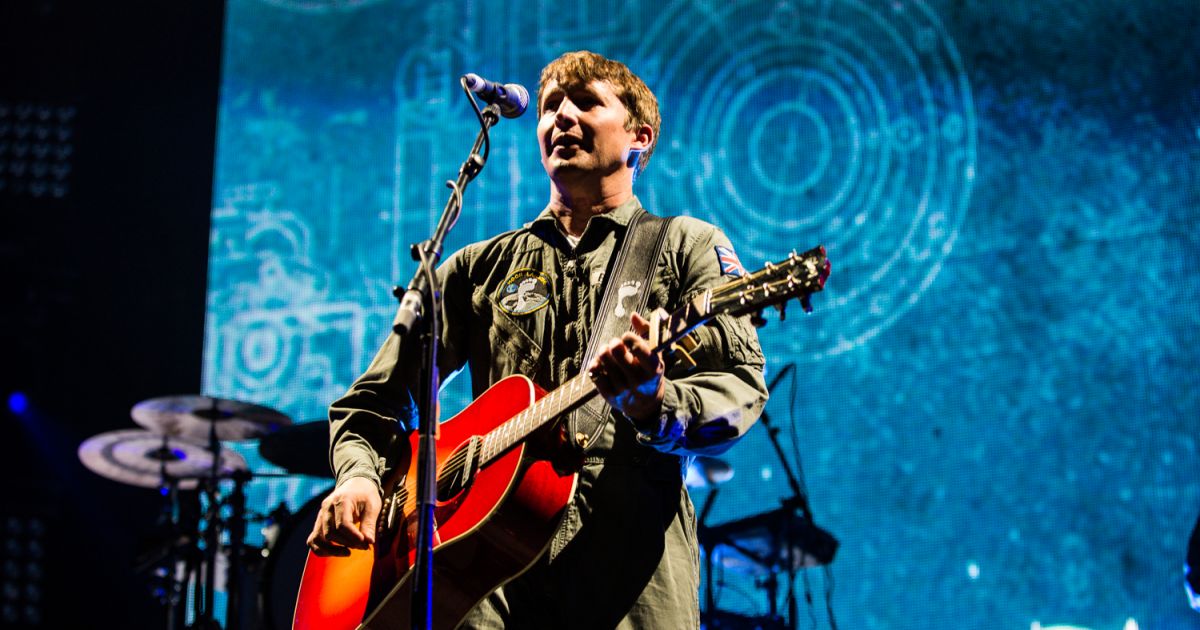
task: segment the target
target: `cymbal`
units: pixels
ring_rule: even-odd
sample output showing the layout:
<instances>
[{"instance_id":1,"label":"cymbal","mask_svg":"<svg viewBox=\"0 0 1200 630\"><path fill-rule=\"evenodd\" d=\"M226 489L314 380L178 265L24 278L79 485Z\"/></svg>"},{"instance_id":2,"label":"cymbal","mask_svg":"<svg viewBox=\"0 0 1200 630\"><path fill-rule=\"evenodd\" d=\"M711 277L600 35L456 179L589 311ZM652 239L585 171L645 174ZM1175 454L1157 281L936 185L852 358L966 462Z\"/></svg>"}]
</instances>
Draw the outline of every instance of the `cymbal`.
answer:
<instances>
[{"instance_id":1,"label":"cymbal","mask_svg":"<svg viewBox=\"0 0 1200 630\"><path fill-rule=\"evenodd\" d=\"M686 486L690 488L703 488L716 486L732 479L734 472L732 466L723 460L713 457L695 456L687 467L684 481Z\"/></svg>"},{"instance_id":2,"label":"cymbal","mask_svg":"<svg viewBox=\"0 0 1200 630\"><path fill-rule=\"evenodd\" d=\"M270 433L279 428L292 424L291 419L279 412L264 406L231 400L197 395L177 395L150 399L137 403L131 410L132 419L140 425L156 433L177 437L193 438L207 441L214 425L217 439L234 441L254 439Z\"/></svg>"},{"instance_id":3,"label":"cymbal","mask_svg":"<svg viewBox=\"0 0 1200 630\"><path fill-rule=\"evenodd\" d=\"M329 448L330 442L329 423L324 420L314 420L283 428L262 437L259 444L259 453L266 460L281 467L291 473L330 478L334 476L329 463Z\"/></svg>"},{"instance_id":4,"label":"cymbal","mask_svg":"<svg viewBox=\"0 0 1200 630\"><path fill-rule=\"evenodd\" d=\"M139 429L131 429L102 433L86 440L78 447L78 457L87 468L99 475L115 481L139 487L156 488L163 483L163 469L169 477L176 480L179 488L187 490L196 488L200 480L212 474L213 455L202 442L178 437L170 437ZM222 478L247 469L245 458L233 451L222 448L217 475Z\"/></svg>"},{"instance_id":5,"label":"cymbal","mask_svg":"<svg viewBox=\"0 0 1200 630\"><path fill-rule=\"evenodd\" d=\"M699 534L700 541L710 553L714 553L714 561L732 571L759 576L786 569L790 560L791 567L796 570L830 564L840 543L831 534L789 508L785 507L712 527L702 528Z\"/></svg>"}]
</instances>

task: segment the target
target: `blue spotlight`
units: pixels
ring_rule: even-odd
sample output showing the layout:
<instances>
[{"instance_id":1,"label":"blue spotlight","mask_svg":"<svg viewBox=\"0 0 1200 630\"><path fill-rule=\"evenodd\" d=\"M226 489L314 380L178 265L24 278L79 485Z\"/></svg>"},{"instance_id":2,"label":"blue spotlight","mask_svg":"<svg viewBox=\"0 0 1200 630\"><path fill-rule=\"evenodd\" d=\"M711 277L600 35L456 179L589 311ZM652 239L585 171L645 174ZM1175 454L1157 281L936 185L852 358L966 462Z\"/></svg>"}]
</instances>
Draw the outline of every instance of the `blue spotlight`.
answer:
<instances>
[{"instance_id":1,"label":"blue spotlight","mask_svg":"<svg viewBox=\"0 0 1200 630\"><path fill-rule=\"evenodd\" d=\"M19 391L15 391L10 394L8 398L8 406L11 412L18 415L24 414L29 408L29 400L25 393Z\"/></svg>"}]
</instances>

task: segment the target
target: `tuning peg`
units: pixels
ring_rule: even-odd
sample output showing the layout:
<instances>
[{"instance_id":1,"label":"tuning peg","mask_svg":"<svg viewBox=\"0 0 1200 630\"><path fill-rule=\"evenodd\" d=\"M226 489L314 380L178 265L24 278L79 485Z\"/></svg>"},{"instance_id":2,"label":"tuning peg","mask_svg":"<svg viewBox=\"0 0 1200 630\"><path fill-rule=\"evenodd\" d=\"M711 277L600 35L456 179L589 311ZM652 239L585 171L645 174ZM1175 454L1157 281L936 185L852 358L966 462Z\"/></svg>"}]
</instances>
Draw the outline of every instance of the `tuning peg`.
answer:
<instances>
[{"instance_id":1,"label":"tuning peg","mask_svg":"<svg viewBox=\"0 0 1200 630\"><path fill-rule=\"evenodd\" d=\"M759 310L752 312L750 316L750 323L756 328L764 328L768 322L763 315L763 309L759 309Z\"/></svg>"},{"instance_id":2,"label":"tuning peg","mask_svg":"<svg viewBox=\"0 0 1200 630\"><path fill-rule=\"evenodd\" d=\"M801 304L803 309L805 313L811 313L813 310L811 303L811 294L804 294L800 299Z\"/></svg>"}]
</instances>

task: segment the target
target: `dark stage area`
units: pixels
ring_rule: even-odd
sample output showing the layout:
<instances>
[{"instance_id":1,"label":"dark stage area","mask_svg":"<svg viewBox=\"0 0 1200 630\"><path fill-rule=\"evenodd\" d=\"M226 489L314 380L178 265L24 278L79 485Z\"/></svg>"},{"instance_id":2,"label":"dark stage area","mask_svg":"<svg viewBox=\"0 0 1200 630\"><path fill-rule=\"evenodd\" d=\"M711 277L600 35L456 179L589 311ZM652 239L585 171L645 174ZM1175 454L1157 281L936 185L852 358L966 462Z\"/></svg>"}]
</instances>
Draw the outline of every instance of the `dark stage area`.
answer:
<instances>
[{"instance_id":1,"label":"dark stage area","mask_svg":"<svg viewBox=\"0 0 1200 630\"><path fill-rule=\"evenodd\" d=\"M147 575L134 575L133 562L153 532L160 504L156 491L124 486L91 473L81 465L75 450L84 439L105 431L135 427L128 414L137 401L166 393L198 392L200 384L205 279L223 2L136 2L119 4L20 0L0 5L0 164L0 264L0 357L0 391L5 399L0 462L0 529L8 544L5 558L16 570L5 582L19 585L19 597L6 599L0 627L83 628L142 628L162 617Z\"/></svg>"},{"instance_id":2,"label":"dark stage area","mask_svg":"<svg viewBox=\"0 0 1200 630\"><path fill-rule=\"evenodd\" d=\"M90 437L131 428L134 404L166 396L200 394L267 406L306 428L305 450L285 443L273 457L252 438L227 444L258 477L246 485L249 549L265 547L264 515L281 505L299 513L330 486L321 440L327 409L368 365L397 312L391 288L413 276L408 245L428 237L479 124L456 81L467 72L536 89L541 67L564 52L586 48L626 63L655 91L663 121L653 158L633 190L648 210L703 220L723 230L747 270L823 244L834 269L808 316L796 305L760 330L774 437L761 420L690 489L701 533L702 581L711 627L785 627L778 611L796 610L800 627L878 630L925 628L1136 630L1200 627L1181 571L1200 509L1200 351L1200 232L1200 5L1193 0L1006 3L958 0L603 0L503 2L399 0L228 0L103 2L11 0L0 9L0 628L168 628L152 566L163 548L160 493L103 477L82 465L77 450ZM491 161L470 189L446 251L519 227L547 206L547 184L533 111L492 128ZM278 515L285 528L276 558L298 575L311 516ZM774 551L799 530L826 552L788 577ZM443 420L471 402L470 379L461 375L442 391ZM297 581L263 579L276 616L288 616Z\"/></svg>"}]
</instances>

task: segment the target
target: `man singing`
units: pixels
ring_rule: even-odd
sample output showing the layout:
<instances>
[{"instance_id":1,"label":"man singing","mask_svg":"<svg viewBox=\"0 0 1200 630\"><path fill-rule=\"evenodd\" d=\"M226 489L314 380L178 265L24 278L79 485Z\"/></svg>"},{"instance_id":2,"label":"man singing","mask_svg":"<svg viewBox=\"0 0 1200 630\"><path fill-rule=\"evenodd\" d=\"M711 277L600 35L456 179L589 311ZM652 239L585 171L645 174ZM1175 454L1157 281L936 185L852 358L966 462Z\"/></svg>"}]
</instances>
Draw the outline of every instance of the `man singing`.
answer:
<instances>
[{"instance_id":1,"label":"man singing","mask_svg":"<svg viewBox=\"0 0 1200 630\"><path fill-rule=\"evenodd\" d=\"M438 359L443 374L469 366L475 396L506 376L523 373L547 391L586 370L610 408L599 421L576 418L558 448L576 450L580 467L577 490L545 552L528 570L482 599L462 623L467 628L698 628L698 552L694 511L680 474L687 456L721 454L752 427L766 402L762 352L749 318L720 315L695 333L700 345L691 353L696 365L654 352L644 336L649 324L637 313L623 315L634 330L603 344L588 365L583 363L612 260L627 240L627 227L643 208L633 193L633 181L649 161L660 131L657 98L624 64L587 51L566 53L542 69L537 101L537 139L549 186L549 203L530 224L457 251L438 269L443 288L443 336ZM416 411L411 394L421 353L391 334L365 373L330 407L332 464L337 477L336 489L325 499L308 544L317 555L341 555L374 544L381 505L381 478L393 463L408 456L408 441L396 439L395 421L414 428ZM727 237L716 227L690 217L676 217L669 225L652 268L646 308L673 311L695 295L742 273Z\"/></svg>"}]
</instances>

